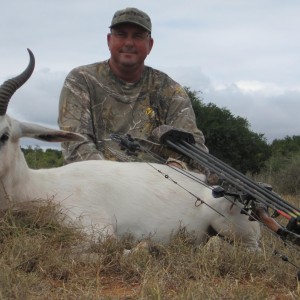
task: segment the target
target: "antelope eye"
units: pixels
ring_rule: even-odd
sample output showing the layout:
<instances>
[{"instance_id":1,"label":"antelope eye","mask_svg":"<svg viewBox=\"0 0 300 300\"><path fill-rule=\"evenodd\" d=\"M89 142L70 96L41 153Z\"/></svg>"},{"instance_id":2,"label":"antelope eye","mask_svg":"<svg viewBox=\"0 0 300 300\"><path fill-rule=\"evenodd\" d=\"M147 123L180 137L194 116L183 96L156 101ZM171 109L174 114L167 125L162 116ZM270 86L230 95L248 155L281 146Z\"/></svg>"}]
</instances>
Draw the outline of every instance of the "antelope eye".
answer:
<instances>
[{"instance_id":1,"label":"antelope eye","mask_svg":"<svg viewBox=\"0 0 300 300\"><path fill-rule=\"evenodd\" d=\"M0 140L1 143L5 143L9 138L9 134L7 133L5 133L1 135Z\"/></svg>"}]
</instances>

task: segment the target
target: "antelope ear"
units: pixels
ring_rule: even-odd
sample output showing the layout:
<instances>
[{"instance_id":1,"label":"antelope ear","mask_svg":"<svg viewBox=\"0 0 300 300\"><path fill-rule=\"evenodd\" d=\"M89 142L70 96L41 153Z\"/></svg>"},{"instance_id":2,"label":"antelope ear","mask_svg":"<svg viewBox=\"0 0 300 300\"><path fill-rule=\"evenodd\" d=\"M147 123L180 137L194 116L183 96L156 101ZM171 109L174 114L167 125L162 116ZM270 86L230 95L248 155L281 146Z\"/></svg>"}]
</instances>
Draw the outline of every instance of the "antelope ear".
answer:
<instances>
[{"instance_id":1,"label":"antelope ear","mask_svg":"<svg viewBox=\"0 0 300 300\"><path fill-rule=\"evenodd\" d=\"M21 122L20 125L21 133L22 131L21 137L28 137L33 138L44 141L51 142L59 142L78 141L82 141L86 140L86 138L80 134L72 132L65 131L53 129L45 127L36 124Z\"/></svg>"}]
</instances>

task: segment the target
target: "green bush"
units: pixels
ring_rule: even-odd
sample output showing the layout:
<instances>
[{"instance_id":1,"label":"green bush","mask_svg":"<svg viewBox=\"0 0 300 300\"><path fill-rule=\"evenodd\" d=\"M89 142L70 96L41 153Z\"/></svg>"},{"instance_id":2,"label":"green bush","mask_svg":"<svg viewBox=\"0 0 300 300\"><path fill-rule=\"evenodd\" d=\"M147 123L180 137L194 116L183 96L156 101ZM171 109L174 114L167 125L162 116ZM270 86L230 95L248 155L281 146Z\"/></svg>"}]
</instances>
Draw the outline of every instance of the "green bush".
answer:
<instances>
[{"instance_id":1,"label":"green bush","mask_svg":"<svg viewBox=\"0 0 300 300\"><path fill-rule=\"evenodd\" d=\"M269 164L270 179L274 188L278 193L283 194L296 195L300 195L300 153L288 159L283 157L273 158L272 162L274 166L270 163Z\"/></svg>"},{"instance_id":2,"label":"green bush","mask_svg":"<svg viewBox=\"0 0 300 300\"><path fill-rule=\"evenodd\" d=\"M29 167L33 169L48 168L50 168L62 166L63 162L62 152L60 150L52 149L48 149L44 150L37 146L33 148L29 146L28 148L24 149L22 148L25 158Z\"/></svg>"}]
</instances>

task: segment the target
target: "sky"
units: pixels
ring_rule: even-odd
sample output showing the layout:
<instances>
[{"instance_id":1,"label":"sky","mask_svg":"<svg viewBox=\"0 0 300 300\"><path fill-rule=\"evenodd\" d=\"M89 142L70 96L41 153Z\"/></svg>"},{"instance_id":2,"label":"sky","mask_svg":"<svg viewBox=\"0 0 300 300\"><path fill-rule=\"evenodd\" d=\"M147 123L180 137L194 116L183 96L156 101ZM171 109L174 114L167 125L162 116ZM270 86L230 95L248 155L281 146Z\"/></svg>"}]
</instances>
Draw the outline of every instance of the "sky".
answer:
<instances>
[{"instance_id":1,"label":"sky","mask_svg":"<svg viewBox=\"0 0 300 300\"><path fill-rule=\"evenodd\" d=\"M109 58L106 37L113 14L117 10L129 7L136 7L148 13L152 21L154 44L152 51L146 60L146 64L164 72L181 84L199 92L199 96L204 103L213 103L222 108L226 108L235 116L239 116L248 120L252 131L263 134L270 143L275 139L282 139L287 136L300 135L300 123L299 119L300 105L300 41L299 37L300 19L300 1L296 0L180 0L142 1L58 0L1 0L0 37L0 83L22 72L28 64L29 58L26 48L32 49L36 59L35 71L27 83L17 91L11 100L8 109L8 115L22 121L32 122L58 129L57 123L59 94L65 78L70 70L78 66L105 60ZM23 139L21 145L48 146L35 140Z\"/></svg>"}]
</instances>

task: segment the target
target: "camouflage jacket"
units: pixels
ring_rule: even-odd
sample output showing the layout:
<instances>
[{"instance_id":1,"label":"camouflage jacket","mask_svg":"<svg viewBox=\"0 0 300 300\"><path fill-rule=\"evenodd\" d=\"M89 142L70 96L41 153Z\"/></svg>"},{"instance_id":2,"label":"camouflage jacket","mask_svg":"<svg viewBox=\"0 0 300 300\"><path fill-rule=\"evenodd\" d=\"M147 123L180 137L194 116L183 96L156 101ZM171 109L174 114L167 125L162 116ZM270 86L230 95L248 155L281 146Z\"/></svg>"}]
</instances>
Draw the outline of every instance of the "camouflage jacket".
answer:
<instances>
[{"instance_id":1,"label":"camouflage jacket","mask_svg":"<svg viewBox=\"0 0 300 300\"><path fill-rule=\"evenodd\" d=\"M206 149L202 132L196 126L194 113L188 95L181 86L164 73L146 66L140 80L135 83L127 83L116 78L110 69L107 61L74 68L66 78L60 96L58 124L62 130L78 132L85 136L87 140L83 142L74 142L62 143L64 158L66 163L83 160L102 159L125 161L154 161L152 156L142 151L135 155L127 155L116 142L111 140L110 134L130 135L135 138L151 141L153 129L162 124L170 125L176 128L181 128L193 134L197 144ZM165 147L158 146L145 142L145 147L166 159L171 156L176 159L182 158Z\"/></svg>"}]
</instances>

